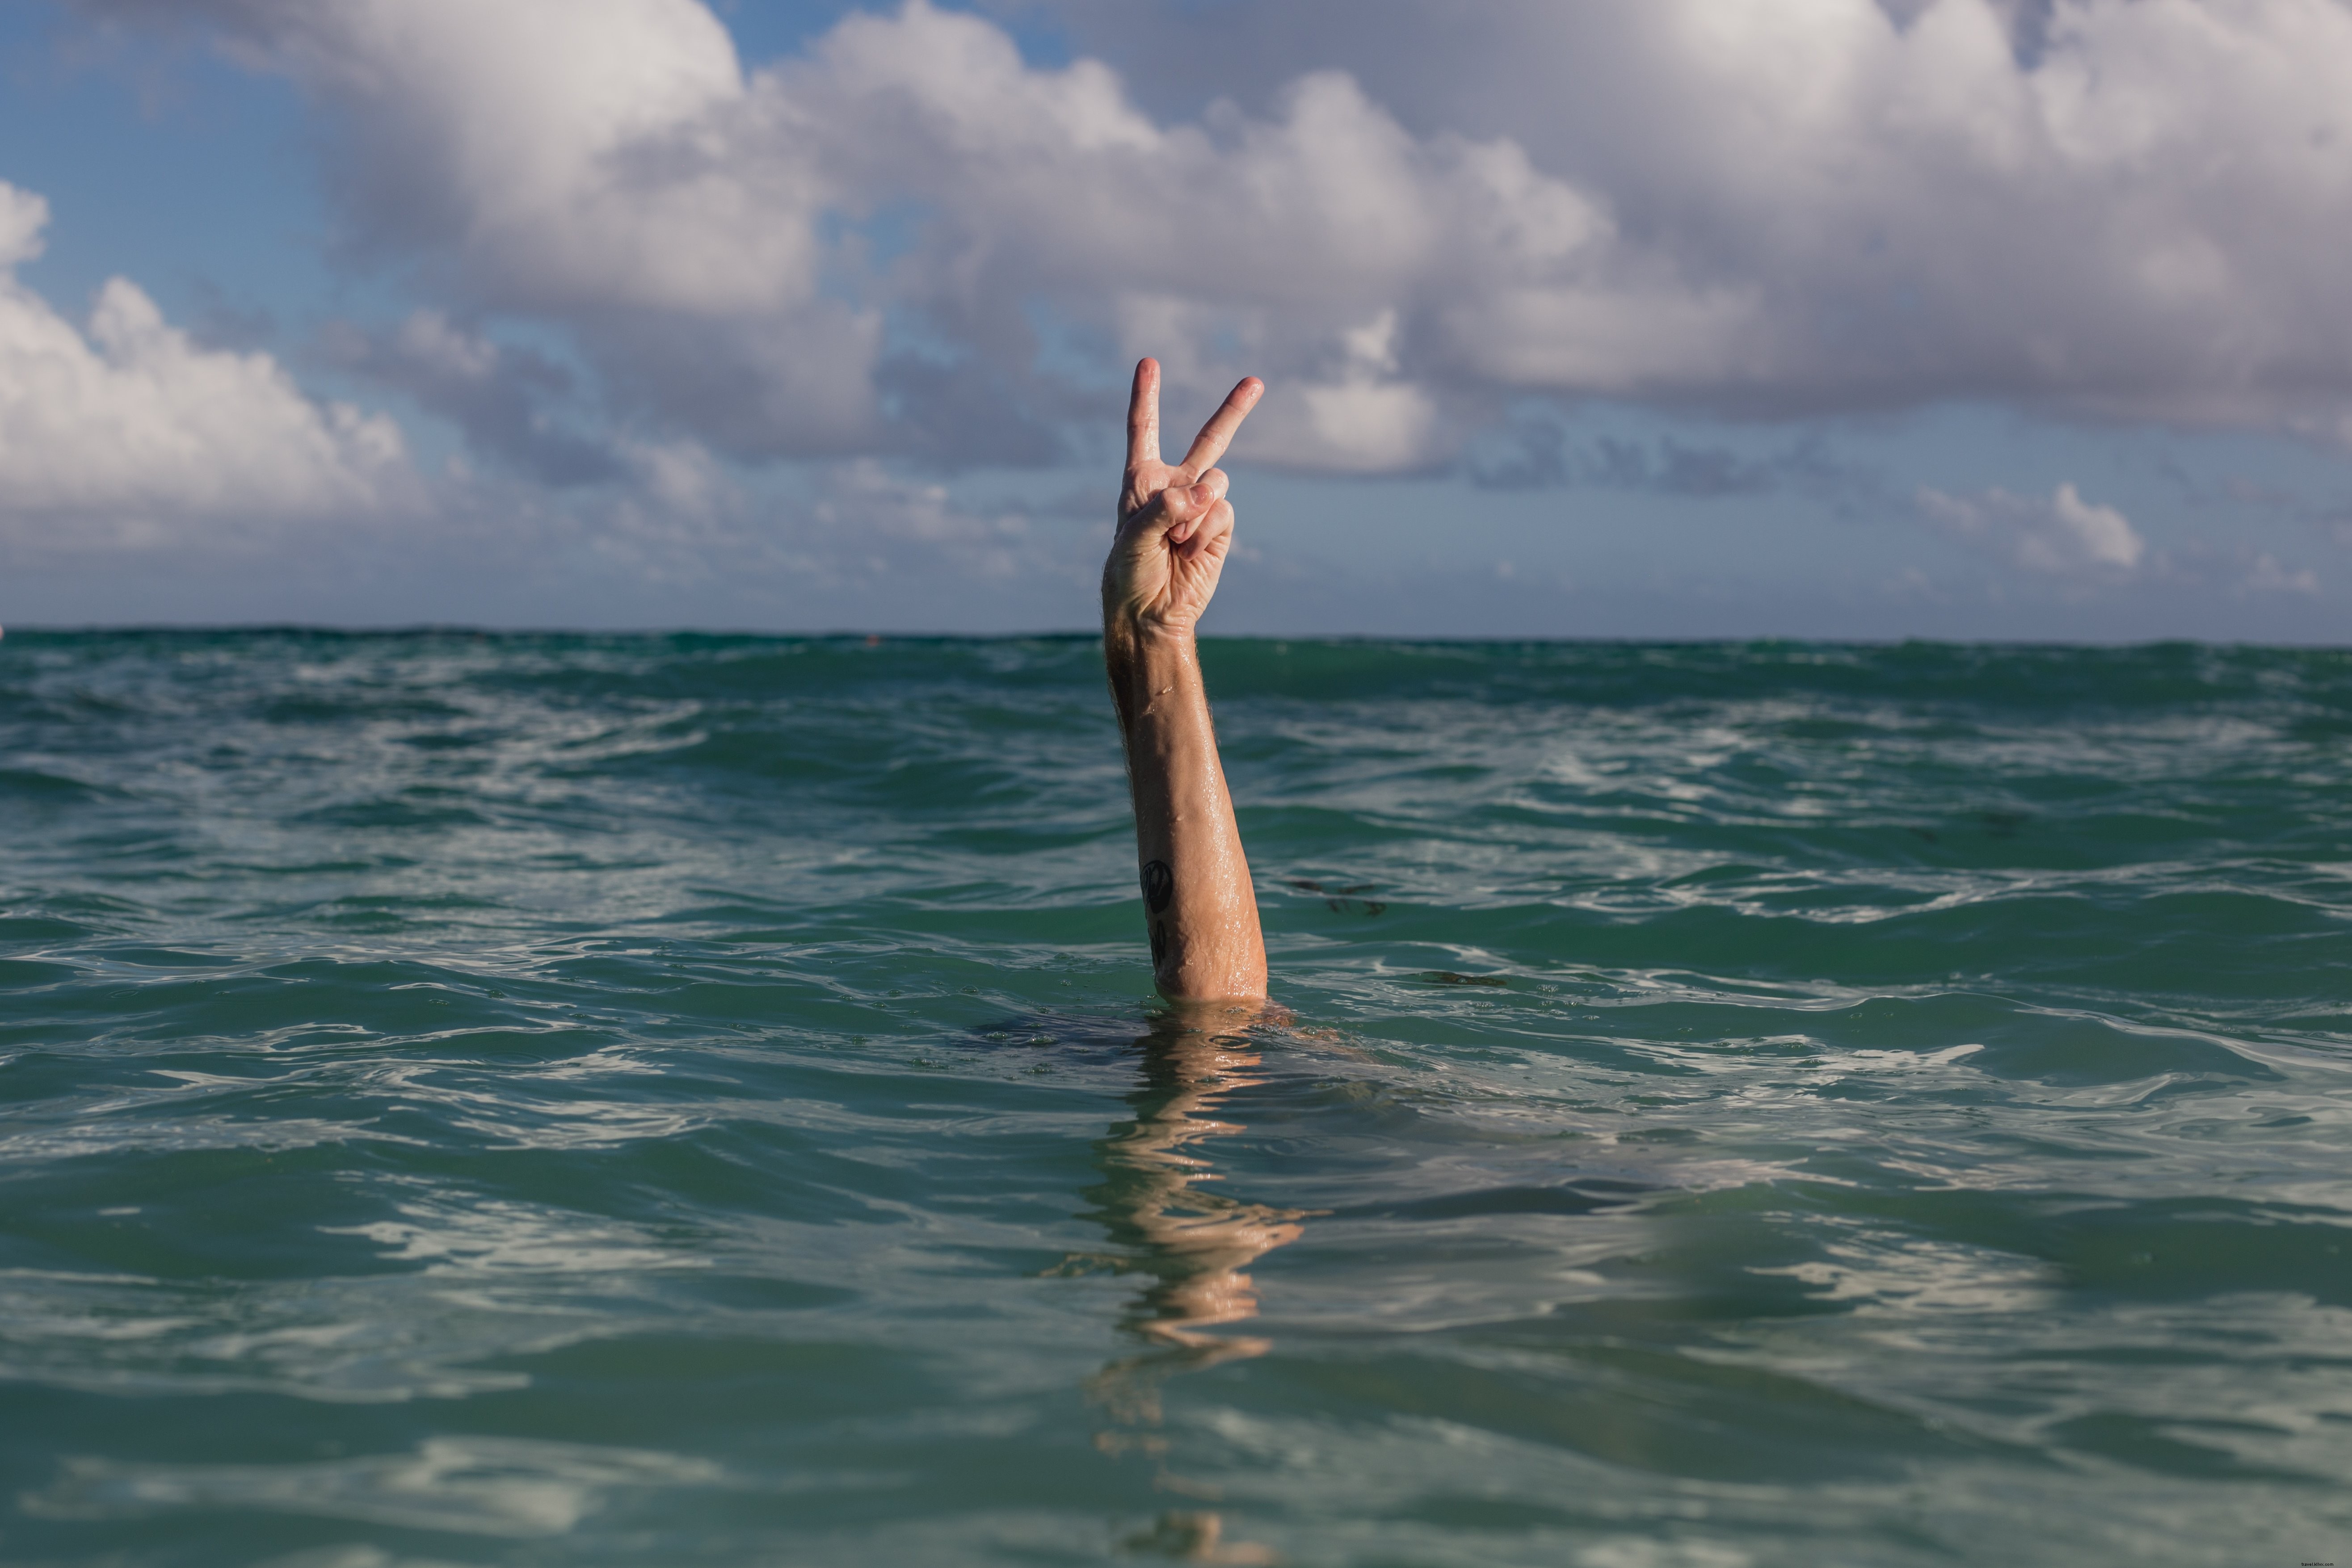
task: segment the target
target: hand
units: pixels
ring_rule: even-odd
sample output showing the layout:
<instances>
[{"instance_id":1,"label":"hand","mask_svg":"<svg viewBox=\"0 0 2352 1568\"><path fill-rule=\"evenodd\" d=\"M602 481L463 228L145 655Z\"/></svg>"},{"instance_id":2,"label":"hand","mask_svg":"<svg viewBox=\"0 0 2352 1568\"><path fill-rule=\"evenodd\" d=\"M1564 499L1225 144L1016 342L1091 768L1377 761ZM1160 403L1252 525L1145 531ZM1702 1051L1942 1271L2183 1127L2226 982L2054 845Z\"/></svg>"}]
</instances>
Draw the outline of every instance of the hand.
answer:
<instances>
[{"instance_id":1,"label":"hand","mask_svg":"<svg viewBox=\"0 0 2352 1568\"><path fill-rule=\"evenodd\" d=\"M1129 450L1117 531L1105 569L1103 586L1106 628L1191 635L1215 590L1233 536L1235 513L1226 499L1229 477L1213 466L1265 390L1255 376L1242 380L1200 431L1181 464L1171 467L1160 461L1159 439L1160 365L1147 357L1136 368L1129 419Z\"/></svg>"}]
</instances>

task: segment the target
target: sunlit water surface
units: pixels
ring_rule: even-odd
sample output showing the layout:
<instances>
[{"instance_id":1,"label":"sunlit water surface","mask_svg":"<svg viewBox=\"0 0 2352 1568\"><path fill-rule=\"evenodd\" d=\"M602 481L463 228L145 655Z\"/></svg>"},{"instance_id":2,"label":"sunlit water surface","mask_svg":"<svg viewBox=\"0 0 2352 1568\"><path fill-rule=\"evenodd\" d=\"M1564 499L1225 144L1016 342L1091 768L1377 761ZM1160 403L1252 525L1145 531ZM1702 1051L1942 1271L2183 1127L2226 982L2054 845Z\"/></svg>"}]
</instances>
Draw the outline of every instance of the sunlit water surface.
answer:
<instances>
[{"instance_id":1,"label":"sunlit water surface","mask_svg":"<svg viewBox=\"0 0 2352 1568\"><path fill-rule=\"evenodd\" d=\"M1219 643L1205 656L1285 1011L1244 1026L1188 1031L1150 1000L1117 739L1090 643L257 635L9 635L0 669L0 1561L112 1565L1079 1563L1127 1557L1307 1564L2294 1563L2352 1552L2352 658L2332 652Z\"/></svg>"}]
</instances>

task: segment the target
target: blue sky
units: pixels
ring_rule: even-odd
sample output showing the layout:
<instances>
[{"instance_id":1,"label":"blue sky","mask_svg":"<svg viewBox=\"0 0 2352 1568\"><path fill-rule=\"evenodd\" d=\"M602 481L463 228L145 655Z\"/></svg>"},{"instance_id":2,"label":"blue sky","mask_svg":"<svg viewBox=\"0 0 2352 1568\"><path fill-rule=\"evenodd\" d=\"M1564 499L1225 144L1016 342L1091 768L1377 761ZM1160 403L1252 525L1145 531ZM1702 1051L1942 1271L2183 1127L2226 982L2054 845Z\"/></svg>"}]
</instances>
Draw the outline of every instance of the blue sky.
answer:
<instances>
[{"instance_id":1,"label":"blue sky","mask_svg":"<svg viewBox=\"0 0 2352 1568\"><path fill-rule=\"evenodd\" d=\"M1283 635L2347 639L2352 595L2352 8L2340 0L1662 0L1652 7L1039 0L957 9L652 0L0 0L0 623L243 622L1008 631L1086 626L1115 483L1125 369L1143 351L1169 363L1171 425L1195 420L1245 370L1273 388L1232 461L1242 545L1209 629Z\"/></svg>"}]
</instances>

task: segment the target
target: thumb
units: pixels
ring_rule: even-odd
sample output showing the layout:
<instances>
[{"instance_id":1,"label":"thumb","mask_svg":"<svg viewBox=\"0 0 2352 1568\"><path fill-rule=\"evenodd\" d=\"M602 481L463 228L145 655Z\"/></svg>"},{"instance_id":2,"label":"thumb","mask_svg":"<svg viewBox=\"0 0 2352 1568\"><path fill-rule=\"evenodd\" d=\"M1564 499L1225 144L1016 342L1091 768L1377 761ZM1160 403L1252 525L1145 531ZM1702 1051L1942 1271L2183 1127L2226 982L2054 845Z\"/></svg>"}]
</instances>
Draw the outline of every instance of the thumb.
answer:
<instances>
[{"instance_id":1,"label":"thumb","mask_svg":"<svg viewBox=\"0 0 2352 1568\"><path fill-rule=\"evenodd\" d=\"M1158 492L1131 516L1125 531L1131 543L1149 545L1162 542L1180 544L1191 538L1215 503L1209 486L1195 484L1172 485Z\"/></svg>"}]
</instances>

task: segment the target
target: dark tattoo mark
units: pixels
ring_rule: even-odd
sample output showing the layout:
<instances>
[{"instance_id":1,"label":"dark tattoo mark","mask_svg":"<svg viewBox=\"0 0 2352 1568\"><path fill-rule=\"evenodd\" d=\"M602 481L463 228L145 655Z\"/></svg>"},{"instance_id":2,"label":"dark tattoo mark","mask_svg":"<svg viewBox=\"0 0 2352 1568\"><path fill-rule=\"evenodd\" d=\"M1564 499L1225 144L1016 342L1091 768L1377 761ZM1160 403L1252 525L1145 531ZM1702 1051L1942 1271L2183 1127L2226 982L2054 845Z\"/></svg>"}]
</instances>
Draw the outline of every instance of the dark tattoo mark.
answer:
<instances>
[{"instance_id":1,"label":"dark tattoo mark","mask_svg":"<svg viewBox=\"0 0 2352 1568\"><path fill-rule=\"evenodd\" d=\"M1147 863L1142 868L1141 877L1142 889L1149 912L1157 914L1165 910L1172 898L1173 889L1172 870L1166 862L1155 859Z\"/></svg>"},{"instance_id":2,"label":"dark tattoo mark","mask_svg":"<svg viewBox=\"0 0 2352 1568\"><path fill-rule=\"evenodd\" d=\"M1154 968L1158 971L1164 963L1168 948L1165 922L1153 921L1150 929L1150 943Z\"/></svg>"}]
</instances>

